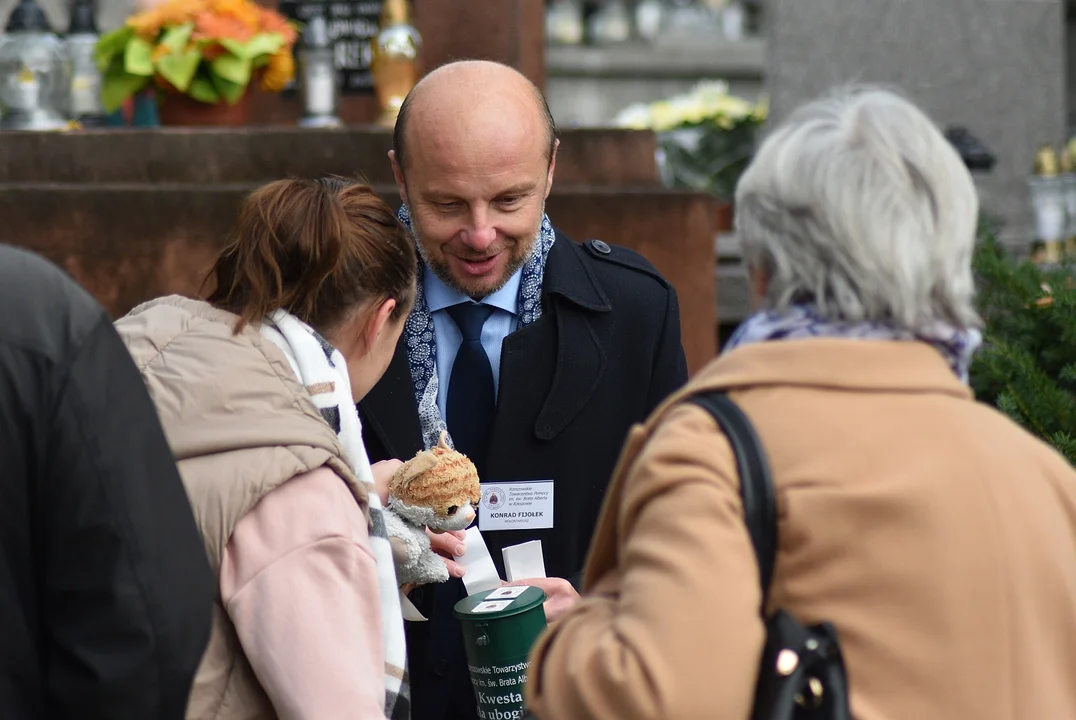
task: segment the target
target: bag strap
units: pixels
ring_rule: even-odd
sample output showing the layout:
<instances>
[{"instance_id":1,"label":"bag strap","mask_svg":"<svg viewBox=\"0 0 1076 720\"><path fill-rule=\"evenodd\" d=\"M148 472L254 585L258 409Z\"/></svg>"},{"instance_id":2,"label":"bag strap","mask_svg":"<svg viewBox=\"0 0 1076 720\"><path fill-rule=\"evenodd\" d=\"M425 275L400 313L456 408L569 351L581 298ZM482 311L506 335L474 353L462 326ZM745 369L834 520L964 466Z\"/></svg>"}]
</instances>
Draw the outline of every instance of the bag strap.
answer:
<instances>
[{"instance_id":1,"label":"bag strap","mask_svg":"<svg viewBox=\"0 0 1076 720\"><path fill-rule=\"evenodd\" d=\"M713 418L728 440L735 455L740 482L744 518L757 558L759 566L764 609L771 582L776 552L777 539L775 491L766 454L753 425L737 404L719 390L691 396L688 401L706 410Z\"/></svg>"}]
</instances>

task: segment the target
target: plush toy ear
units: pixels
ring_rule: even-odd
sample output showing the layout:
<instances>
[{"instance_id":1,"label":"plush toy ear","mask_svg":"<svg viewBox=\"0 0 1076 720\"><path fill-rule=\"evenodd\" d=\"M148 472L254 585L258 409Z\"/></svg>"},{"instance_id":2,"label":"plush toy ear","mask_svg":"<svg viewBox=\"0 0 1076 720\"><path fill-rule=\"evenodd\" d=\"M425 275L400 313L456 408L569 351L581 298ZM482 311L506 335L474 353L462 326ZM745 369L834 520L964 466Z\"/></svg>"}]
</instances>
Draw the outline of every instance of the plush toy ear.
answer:
<instances>
[{"instance_id":1,"label":"plush toy ear","mask_svg":"<svg viewBox=\"0 0 1076 720\"><path fill-rule=\"evenodd\" d=\"M411 460L403 464L395 473L389 484L389 493L394 496L404 498L408 487L413 479L435 467L439 461L435 454L431 451L424 451L419 453Z\"/></svg>"},{"instance_id":2,"label":"plush toy ear","mask_svg":"<svg viewBox=\"0 0 1076 720\"><path fill-rule=\"evenodd\" d=\"M442 430L437 447L438 449L446 451L451 451L452 449L447 443L447 436L448 438L447 430Z\"/></svg>"}]
</instances>

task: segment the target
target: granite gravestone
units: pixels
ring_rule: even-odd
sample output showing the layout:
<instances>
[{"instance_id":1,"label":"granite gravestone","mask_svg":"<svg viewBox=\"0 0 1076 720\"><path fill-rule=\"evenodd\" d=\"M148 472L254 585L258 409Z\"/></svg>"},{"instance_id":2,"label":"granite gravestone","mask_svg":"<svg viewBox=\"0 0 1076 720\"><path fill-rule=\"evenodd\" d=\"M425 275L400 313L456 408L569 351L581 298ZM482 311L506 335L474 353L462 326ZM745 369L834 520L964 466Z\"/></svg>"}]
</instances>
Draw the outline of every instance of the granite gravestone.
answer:
<instances>
[{"instance_id":1,"label":"granite gravestone","mask_svg":"<svg viewBox=\"0 0 1076 720\"><path fill-rule=\"evenodd\" d=\"M1019 246L1027 242L1032 223L1026 180L1032 168L1036 149L1042 143L1060 144L1066 137L1066 60L1064 8L1059 0L774 0L767 11L770 32L769 85L773 121L781 121L799 104L841 84L852 82L882 83L900 88L941 126L962 125L996 154L997 162L990 174L977 178L983 210L1005 221L1004 239Z\"/></svg>"},{"instance_id":2,"label":"granite gravestone","mask_svg":"<svg viewBox=\"0 0 1076 720\"><path fill-rule=\"evenodd\" d=\"M312 18L320 15L326 19L333 52L334 65L340 77L340 87L343 94L369 94L374 92L374 81L371 71L371 39L377 36L383 0L280 0L279 11L286 16L304 24ZM289 90L294 90L295 81Z\"/></svg>"}]
</instances>

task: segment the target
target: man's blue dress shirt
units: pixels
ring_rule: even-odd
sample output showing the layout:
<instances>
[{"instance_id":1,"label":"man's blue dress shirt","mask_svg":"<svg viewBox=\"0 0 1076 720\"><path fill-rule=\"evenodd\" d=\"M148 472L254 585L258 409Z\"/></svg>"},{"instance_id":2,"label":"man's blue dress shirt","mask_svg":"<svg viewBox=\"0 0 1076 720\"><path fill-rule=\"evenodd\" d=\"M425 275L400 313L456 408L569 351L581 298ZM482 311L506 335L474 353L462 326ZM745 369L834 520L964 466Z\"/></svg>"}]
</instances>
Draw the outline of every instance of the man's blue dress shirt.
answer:
<instances>
[{"instance_id":1,"label":"man's blue dress shirt","mask_svg":"<svg viewBox=\"0 0 1076 720\"><path fill-rule=\"evenodd\" d=\"M449 287L436 276L430 268L426 266L423 280L427 306L433 320L436 339L436 364L438 379L438 405L442 418L446 417L446 406L450 379L454 361L462 342L462 334L448 313L446 308L465 302L474 302L468 296ZM493 307L494 311L484 325L481 336L481 343L489 358L493 375L495 398L499 385L501 347L503 339L517 328L518 320L518 298L522 269L516 271L501 289L483 299L480 303Z\"/></svg>"}]
</instances>

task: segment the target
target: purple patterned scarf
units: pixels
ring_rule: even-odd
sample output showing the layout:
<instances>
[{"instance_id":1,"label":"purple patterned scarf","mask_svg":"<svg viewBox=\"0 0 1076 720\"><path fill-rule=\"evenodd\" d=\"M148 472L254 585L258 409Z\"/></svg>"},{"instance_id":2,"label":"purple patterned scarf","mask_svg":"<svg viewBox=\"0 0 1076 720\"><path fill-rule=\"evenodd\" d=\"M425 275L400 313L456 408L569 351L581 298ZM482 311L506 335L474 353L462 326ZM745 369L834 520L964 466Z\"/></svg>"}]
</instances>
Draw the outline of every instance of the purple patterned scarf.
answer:
<instances>
[{"instance_id":1,"label":"purple patterned scarf","mask_svg":"<svg viewBox=\"0 0 1076 720\"><path fill-rule=\"evenodd\" d=\"M981 332L975 329L961 329L939 322L918 334L876 322L860 322L854 323L830 320L821 316L812 306L793 306L784 312L766 311L752 315L737 329L726 345L723 352L727 352L737 347L756 342L803 339L818 337L877 340L922 341L934 347L946 360L953 371L964 384L969 383L969 370L972 358L982 341Z\"/></svg>"}]
</instances>

